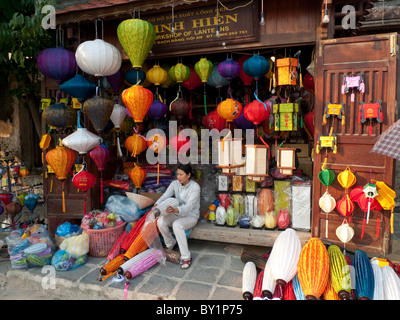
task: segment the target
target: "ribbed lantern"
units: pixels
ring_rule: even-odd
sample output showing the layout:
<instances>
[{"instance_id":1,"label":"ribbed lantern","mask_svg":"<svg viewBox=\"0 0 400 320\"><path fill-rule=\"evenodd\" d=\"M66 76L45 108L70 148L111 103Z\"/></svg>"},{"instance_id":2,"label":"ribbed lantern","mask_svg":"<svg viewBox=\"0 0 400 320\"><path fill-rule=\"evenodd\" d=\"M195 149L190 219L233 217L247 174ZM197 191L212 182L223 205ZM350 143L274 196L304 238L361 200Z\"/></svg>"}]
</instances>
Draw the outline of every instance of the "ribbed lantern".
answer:
<instances>
[{"instance_id":1,"label":"ribbed lantern","mask_svg":"<svg viewBox=\"0 0 400 320\"><path fill-rule=\"evenodd\" d=\"M190 106L189 105L183 98L180 98L175 101L172 102L170 107L171 111L171 113L177 117L179 119L181 119L186 116L189 115L190 110Z\"/></svg>"},{"instance_id":2,"label":"ribbed lantern","mask_svg":"<svg viewBox=\"0 0 400 320\"><path fill-rule=\"evenodd\" d=\"M100 144L90 151L90 157L95 163L98 169L101 173L100 184L101 182L101 203L103 203L103 171L109 158L110 154L109 150L107 148L104 144Z\"/></svg>"},{"instance_id":3,"label":"ribbed lantern","mask_svg":"<svg viewBox=\"0 0 400 320\"><path fill-rule=\"evenodd\" d=\"M76 57L76 61L81 70L96 77L101 77L114 75L116 73L120 70L122 62L121 54L117 48L111 44L101 39L96 39L92 41L86 41L80 44L76 50L75 57Z\"/></svg>"},{"instance_id":4,"label":"ribbed lantern","mask_svg":"<svg viewBox=\"0 0 400 320\"><path fill-rule=\"evenodd\" d=\"M127 150L131 153L133 157L135 157L139 154L147 149L147 143L144 137L138 134L134 134L134 135L127 137L125 141L125 146Z\"/></svg>"},{"instance_id":5,"label":"ribbed lantern","mask_svg":"<svg viewBox=\"0 0 400 320\"><path fill-rule=\"evenodd\" d=\"M374 275L374 280L375 282L374 287L374 291L373 300L384 300L384 294L383 281L383 277L382 268L378 265L380 264L371 263Z\"/></svg>"},{"instance_id":6,"label":"ribbed lantern","mask_svg":"<svg viewBox=\"0 0 400 320\"><path fill-rule=\"evenodd\" d=\"M167 79L168 75L166 71L158 65L154 65L151 69L148 70L146 74L146 78L153 84L157 86L158 86L164 83Z\"/></svg>"},{"instance_id":7,"label":"ribbed lantern","mask_svg":"<svg viewBox=\"0 0 400 320\"><path fill-rule=\"evenodd\" d=\"M383 266L382 269L382 279L384 295L384 300L395 300L399 301L400 299L400 280L398 276L391 266Z\"/></svg>"},{"instance_id":8,"label":"ribbed lantern","mask_svg":"<svg viewBox=\"0 0 400 320\"><path fill-rule=\"evenodd\" d=\"M126 107L127 107L135 122L136 123L142 123L144 118L150 107L153 102L153 93L149 90L139 85L135 85L125 90L122 93L122 99Z\"/></svg>"},{"instance_id":9,"label":"ribbed lantern","mask_svg":"<svg viewBox=\"0 0 400 320\"><path fill-rule=\"evenodd\" d=\"M297 271L300 284L307 300L318 300L325 290L329 277L329 256L327 250L322 242L319 238L311 238L302 249L299 257Z\"/></svg>"},{"instance_id":10,"label":"ribbed lantern","mask_svg":"<svg viewBox=\"0 0 400 320\"><path fill-rule=\"evenodd\" d=\"M295 231L295 230L288 228L281 232L274 242L271 253L269 258L271 261L271 268L273 276L276 281L276 285L280 288L280 295L282 298L284 288L289 281L294 277L297 272L297 266L301 249L301 245L300 240Z\"/></svg>"},{"instance_id":11,"label":"ribbed lantern","mask_svg":"<svg viewBox=\"0 0 400 320\"><path fill-rule=\"evenodd\" d=\"M61 47L54 48L49 48L41 51L37 57L37 62L38 68L41 73L47 77L52 79L58 82L59 84L73 77L76 72L76 61L74 53Z\"/></svg>"},{"instance_id":12,"label":"ribbed lantern","mask_svg":"<svg viewBox=\"0 0 400 320\"><path fill-rule=\"evenodd\" d=\"M100 144L101 138L84 128L78 127L75 132L62 139L62 144L67 147L77 152L81 155L85 154Z\"/></svg>"},{"instance_id":13,"label":"ribbed lantern","mask_svg":"<svg viewBox=\"0 0 400 320\"><path fill-rule=\"evenodd\" d=\"M269 69L269 61L264 57L257 54L254 54L253 56L246 60L243 64L243 69L245 73L249 76L253 78L257 81L258 80L266 74Z\"/></svg>"},{"instance_id":14,"label":"ribbed lantern","mask_svg":"<svg viewBox=\"0 0 400 320\"><path fill-rule=\"evenodd\" d=\"M66 81L59 86L60 90L76 98L81 104L87 99L95 95L96 93L96 84L89 80L81 74L76 74L74 77Z\"/></svg>"},{"instance_id":15,"label":"ribbed lantern","mask_svg":"<svg viewBox=\"0 0 400 320\"><path fill-rule=\"evenodd\" d=\"M42 117L46 124L61 129L72 125L76 123L76 112L73 108L68 106L63 103L56 103L44 109L42 113Z\"/></svg>"},{"instance_id":16,"label":"ribbed lantern","mask_svg":"<svg viewBox=\"0 0 400 320\"><path fill-rule=\"evenodd\" d=\"M180 83L182 83L190 78L190 68L187 66L181 63L177 63L177 64L171 67L168 72L169 77L173 80L179 84Z\"/></svg>"},{"instance_id":17,"label":"ribbed lantern","mask_svg":"<svg viewBox=\"0 0 400 320\"><path fill-rule=\"evenodd\" d=\"M149 109L147 113L148 117L154 119L158 120L165 116L165 115L168 111L168 106L160 101L161 100L154 100Z\"/></svg>"},{"instance_id":18,"label":"ribbed lantern","mask_svg":"<svg viewBox=\"0 0 400 320\"><path fill-rule=\"evenodd\" d=\"M262 294L263 296L269 298L267 299L271 299L275 291L276 285L276 280L274 277L272 273L271 264L271 259L268 259L265 265L263 278L262 285Z\"/></svg>"},{"instance_id":19,"label":"ribbed lantern","mask_svg":"<svg viewBox=\"0 0 400 320\"><path fill-rule=\"evenodd\" d=\"M85 166L83 166L83 168L77 173L73 176L72 181L72 182L77 189L81 191L85 192L84 205L84 214L86 214L86 208L87 196L86 192L94 186L96 182L96 176L86 170Z\"/></svg>"},{"instance_id":20,"label":"ribbed lantern","mask_svg":"<svg viewBox=\"0 0 400 320\"><path fill-rule=\"evenodd\" d=\"M256 267L254 262L250 261L248 261L245 265L243 270L242 279L242 295L245 300L252 300L253 298L254 290L257 276L257 272Z\"/></svg>"},{"instance_id":21,"label":"ribbed lantern","mask_svg":"<svg viewBox=\"0 0 400 320\"><path fill-rule=\"evenodd\" d=\"M332 284L332 286L338 295L339 299L344 300L349 300L351 293L350 274L350 270L345 258L339 247L335 245L330 245L328 248L329 261L330 265L330 277Z\"/></svg>"},{"instance_id":22,"label":"ribbed lantern","mask_svg":"<svg viewBox=\"0 0 400 320\"><path fill-rule=\"evenodd\" d=\"M357 250L354 255L353 261L353 265L355 272L355 291L356 295L359 300L372 300L373 298L375 281L371 263L366 253L361 250Z\"/></svg>"},{"instance_id":23,"label":"ribbed lantern","mask_svg":"<svg viewBox=\"0 0 400 320\"><path fill-rule=\"evenodd\" d=\"M231 122L235 119L239 117L242 112L243 108L242 104L235 100L230 98L227 98L227 99L219 103L217 107L217 111L220 117L221 117L227 121L227 122Z\"/></svg>"},{"instance_id":24,"label":"ribbed lantern","mask_svg":"<svg viewBox=\"0 0 400 320\"><path fill-rule=\"evenodd\" d=\"M104 98L100 96L94 96L84 102L82 110L89 118L94 128L97 132L99 134L102 132L106 125L109 120L114 108L114 104L111 100Z\"/></svg>"},{"instance_id":25,"label":"ribbed lantern","mask_svg":"<svg viewBox=\"0 0 400 320\"><path fill-rule=\"evenodd\" d=\"M129 177L132 181L137 189L141 189L140 188L147 174L146 170L140 167L135 165L135 167L128 173Z\"/></svg>"},{"instance_id":26,"label":"ribbed lantern","mask_svg":"<svg viewBox=\"0 0 400 320\"><path fill-rule=\"evenodd\" d=\"M155 41L156 33L154 26L150 23L144 20L138 19L128 19L123 21L118 25L117 32L118 39L130 60L133 68L138 69L142 68L143 64L147 57Z\"/></svg>"},{"instance_id":27,"label":"ribbed lantern","mask_svg":"<svg viewBox=\"0 0 400 320\"><path fill-rule=\"evenodd\" d=\"M270 109L265 105L257 100L255 100L244 107L244 115L246 119L252 122L256 125L258 125L269 117L270 113Z\"/></svg>"},{"instance_id":28,"label":"ribbed lantern","mask_svg":"<svg viewBox=\"0 0 400 320\"><path fill-rule=\"evenodd\" d=\"M227 58L225 61L221 62L218 66L218 70L221 76L229 81L230 81L238 76L240 72L240 67L239 63L235 61L231 58Z\"/></svg>"}]
</instances>

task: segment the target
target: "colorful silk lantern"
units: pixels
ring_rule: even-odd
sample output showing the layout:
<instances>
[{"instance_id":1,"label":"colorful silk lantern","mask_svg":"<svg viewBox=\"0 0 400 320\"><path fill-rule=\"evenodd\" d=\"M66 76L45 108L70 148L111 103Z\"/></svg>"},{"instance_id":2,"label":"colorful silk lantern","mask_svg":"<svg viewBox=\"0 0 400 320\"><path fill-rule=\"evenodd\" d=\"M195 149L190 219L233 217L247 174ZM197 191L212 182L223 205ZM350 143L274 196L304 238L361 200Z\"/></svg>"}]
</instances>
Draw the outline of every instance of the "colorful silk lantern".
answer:
<instances>
[{"instance_id":1,"label":"colorful silk lantern","mask_svg":"<svg viewBox=\"0 0 400 320\"><path fill-rule=\"evenodd\" d=\"M147 144L146 139L142 136L138 134L134 134L134 135L128 137L125 141L125 146L127 150L131 153L133 157L135 157L142 152L146 150L147 146Z\"/></svg>"},{"instance_id":2,"label":"colorful silk lantern","mask_svg":"<svg viewBox=\"0 0 400 320\"><path fill-rule=\"evenodd\" d=\"M100 144L91 150L89 154L91 159L94 161L98 169L101 173L100 183L101 187L100 196L101 194L101 203L103 203L103 171L109 158L110 154L109 150L107 148L104 144Z\"/></svg>"},{"instance_id":3,"label":"colorful silk lantern","mask_svg":"<svg viewBox=\"0 0 400 320\"><path fill-rule=\"evenodd\" d=\"M138 85L142 85L144 82L146 78L146 73L142 70L131 69L125 73L125 79L130 85L134 85L136 84Z\"/></svg>"},{"instance_id":4,"label":"colorful silk lantern","mask_svg":"<svg viewBox=\"0 0 400 320\"><path fill-rule=\"evenodd\" d=\"M80 44L76 50L75 55L76 61L81 70L96 77L102 77L114 75L116 73L121 69L122 59L120 51L113 45L101 39L96 39L92 41L86 41Z\"/></svg>"},{"instance_id":5,"label":"colorful silk lantern","mask_svg":"<svg viewBox=\"0 0 400 320\"><path fill-rule=\"evenodd\" d=\"M72 108L68 106L63 103L56 103L44 109L42 113L42 117L46 124L56 128L61 129L75 124L76 120L76 112Z\"/></svg>"},{"instance_id":6,"label":"colorful silk lantern","mask_svg":"<svg viewBox=\"0 0 400 320\"><path fill-rule=\"evenodd\" d=\"M148 117L158 120L165 116L165 115L168 111L168 106L160 101L161 100L154 100L149 109L147 113Z\"/></svg>"},{"instance_id":7,"label":"colorful silk lantern","mask_svg":"<svg viewBox=\"0 0 400 320\"><path fill-rule=\"evenodd\" d=\"M301 249L301 245L300 240L295 231L295 230L288 228L281 232L274 242L271 253L269 259L271 262L271 271L273 276L280 291L280 297L284 296L283 295L283 290L287 283L296 275L297 271L297 266Z\"/></svg>"},{"instance_id":8,"label":"colorful silk lantern","mask_svg":"<svg viewBox=\"0 0 400 320\"><path fill-rule=\"evenodd\" d=\"M215 129L216 129L219 131L223 130L225 128L226 124L226 120L219 116L217 110L213 110L213 111L207 114L207 116L205 116L204 123L205 127L210 130ZM235 122L238 118L234 120Z\"/></svg>"},{"instance_id":9,"label":"colorful silk lantern","mask_svg":"<svg viewBox=\"0 0 400 320\"><path fill-rule=\"evenodd\" d=\"M62 181L62 204L63 212L65 212L65 192L64 194L65 181L69 172L70 172L75 162L76 158L76 154L74 151L67 148L61 145L60 145L55 148L51 150L46 153L46 161L50 166L56 175L58 179Z\"/></svg>"},{"instance_id":10,"label":"colorful silk lantern","mask_svg":"<svg viewBox=\"0 0 400 320\"><path fill-rule=\"evenodd\" d=\"M300 284L307 300L317 300L324 292L329 279L329 257L328 252L325 246L319 238L311 238L301 250L298 262L297 272Z\"/></svg>"},{"instance_id":11,"label":"colorful silk lantern","mask_svg":"<svg viewBox=\"0 0 400 320\"><path fill-rule=\"evenodd\" d=\"M269 62L266 58L257 54L254 54L253 56L246 60L243 64L243 69L245 73L249 76L253 78L257 81L266 74L270 67Z\"/></svg>"},{"instance_id":12,"label":"colorful silk lantern","mask_svg":"<svg viewBox=\"0 0 400 320\"><path fill-rule=\"evenodd\" d=\"M373 300L374 286L375 286L374 275L371 263L366 253L361 250L357 250L354 255L353 261L353 265L355 272L355 291L356 295L359 300Z\"/></svg>"},{"instance_id":13,"label":"colorful silk lantern","mask_svg":"<svg viewBox=\"0 0 400 320\"><path fill-rule=\"evenodd\" d=\"M118 25L117 32L118 39L130 60L133 68L138 69L142 68L143 64L147 57L155 41L156 33L154 26L150 23L144 20L138 19L127 19L122 22Z\"/></svg>"},{"instance_id":14,"label":"colorful silk lantern","mask_svg":"<svg viewBox=\"0 0 400 320\"><path fill-rule=\"evenodd\" d=\"M135 165L135 167L128 173L129 177L135 185L136 189L140 189L141 186L147 174L146 170L140 167Z\"/></svg>"},{"instance_id":15,"label":"colorful silk lantern","mask_svg":"<svg viewBox=\"0 0 400 320\"><path fill-rule=\"evenodd\" d=\"M122 93L122 99L125 105L128 109L132 116L132 117L136 124L142 123L144 118L150 107L153 102L153 93L149 90L139 85L135 85L125 90Z\"/></svg>"},{"instance_id":16,"label":"colorful silk lantern","mask_svg":"<svg viewBox=\"0 0 400 320\"><path fill-rule=\"evenodd\" d=\"M84 192L85 192L84 205L84 214L87 214L86 213L87 191L93 187L95 185L96 181L96 176L86 170L86 166L84 164L82 168L82 169L72 177L72 182L76 188Z\"/></svg>"},{"instance_id":17,"label":"colorful silk lantern","mask_svg":"<svg viewBox=\"0 0 400 320\"><path fill-rule=\"evenodd\" d=\"M333 288L337 294L340 300L350 300L351 289L350 280L350 270L345 258L339 247L335 245L330 245L328 248L329 262L330 266L329 271L331 282Z\"/></svg>"},{"instance_id":18,"label":"colorful silk lantern","mask_svg":"<svg viewBox=\"0 0 400 320\"><path fill-rule=\"evenodd\" d=\"M88 117L97 133L100 134L103 130L110 119L114 106L113 102L111 100L104 98L100 96L94 96L84 102L82 110Z\"/></svg>"},{"instance_id":19,"label":"colorful silk lantern","mask_svg":"<svg viewBox=\"0 0 400 320\"><path fill-rule=\"evenodd\" d=\"M147 138L147 144L148 148L156 153L158 158L158 154L167 147L168 142L164 132L157 130L159 131L155 133L151 136ZM159 164L157 161L157 186L159 183Z\"/></svg>"},{"instance_id":20,"label":"colorful silk lantern","mask_svg":"<svg viewBox=\"0 0 400 320\"><path fill-rule=\"evenodd\" d=\"M59 84L73 77L76 72L76 61L74 53L61 47L54 48L49 48L41 51L37 57L37 62L38 68L41 73L47 77L52 79L58 82Z\"/></svg>"},{"instance_id":21,"label":"colorful silk lantern","mask_svg":"<svg viewBox=\"0 0 400 320\"><path fill-rule=\"evenodd\" d=\"M254 101L250 103L244 108L244 112L243 112L246 119L252 122L256 125L258 125L269 117L270 113L270 109L264 105L264 104L257 100L254 100Z\"/></svg>"},{"instance_id":22,"label":"colorful silk lantern","mask_svg":"<svg viewBox=\"0 0 400 320\"><path fill-rule=\"evenodd\" d=\"M207 81L211 74L213 69L213 63L206 58L202 58L195 64L194 68L196 73L199 77L200 78L204 88L204 96L203 94L204 99L205 115L207 115L206 94L206 85Z\"/></svg>"},{"instance_id":23,"label":"colorful silk lantern","mask_svg":"<svg viewBox=\"0 0 400 320\"><path fill-rule=\"evenodd\" d=\"M239 117L243 110L243 108L242 104L235 100L231 98L227 98L227 99L219 103L217 107L217 111L220 117L221 117L227 121L228 123Z\"/></svg>"},{"instance_id":24,"label":"colorful silk lantern","mask_svg":"<svg viewBox=\"0 0 400 320\"><path fill-rule=\"evenodd\" d=\"M170 144L173 149L179 154L185 153L186 151L190 149L191 145L191 141L189 137L185 136L181 133L176 136L171 138L170 140Z\"/></svg>"},{"instance_id":25,"label":"colorful silk lantern","mask_svg":"<svg viewBox=\"0 0 400 320\"><path fill-rule=\"evenodd\" d=\"M116 105L115 103L113 110L111 114L110 119L114 125L117 132L117 144L118 156L122 156L122 153L120 145L120 129L124 119L125 119L126 115L125 107L120 105L117 103Z\"/></svg>"},{"instance_id":26,"label":"colorful silk lantern","mask_svg":"<svg viewBox=\"0 0 400 320\"><path fill-rule=\"evenodd\" d=\"M122 70L120 68L115 74L108 76L106 76L106 78L110 85L113 93L115 94L118 93L123 83L124 79L124 74Z\"/></svg>"},{"instance_id":27,"label":"colorful silk lantern","mask_svg":"<svg viewBox=\"0 0 400 320\"><path fill-rule=\"evenodd\" d=\"M189 105L183 98L180 98L175 101L172 102L170 106L171 113L177 117L180 120L184 117L188 115L189 115L190 110L190 106Z\"/></svg>"},{"instance_id":28,"label":"colorful silk lantern","mask_svg":"<svg viewBox=\"0 0 400 320\"><path fill-rule=\"evenodd\" d=\"M189 66L190 74L189 78L186 80L182 82L182 87L183 87L189 90L193 90L201 86L202 82L200 77L199 76L195 71L194 67L193 66Z\"/></svg>"},{"instance_id":29,"label":"colorful silk lantern","mask_svg":"<svg viewBox=\"0 0 400 320\"><path fill-rule=\"evenodd\" d=\"M20 174L23 178L24 182L24 186L26 186L26 180L25 178L29 175L29 171L28 170L25 166L21 166L19 172Z\"/></svg>"},{"instance_id":30,"label":"colorful silk lantern","mask_svg":"<svg viewBox=\"0 0 400 320\"><path fill-rule=\"evenodd\" d=\"M187 81L190 77L191 71L190 73L190 68L182 63L178 62L180 63L178 63L170 68L168 72L168 76L173 80L179 84L181 84L185 81Z\"/></svg>"},{"instance_id":31,"label":"colorful silk lantern","mask_svg":"<svg viewBox=\"0 0 400 320\"><path fill-rule=\"evenodd\" d=\"M218 71L222 77L226 79L230 82L233 78L235 78L239 75L240 71L240 67L239 63L235 61L231 58L227 58L225 61L221 62L218 66Z\"/></svg>"},{"instance_id":32,"label":"colorful silk lantern","mask_svg":"<svg viewBox=\"0 0 400 320\"><path fill-rule=\"evenodd\" d=\"M160 86L162 84L167 80L168 76L167 72L162 68L158 65L154 65L152 68L147 71L146 76L147 79L156 86Z\"/></svg>"},{"instance_id":33,"label":"colorful silk lantern","mask_svg":"<svg viewBox=\"0 0 400 320\"><path fill-rule=\"evenodd\" d=\"M219 90L224 86L229 84L229 81L223 77L221 75L218 70L219 63L217 62L213 64L213 69L207 81L207 84L218 89Z\"/></svg>"},{"instance_id":34,"label":"colorful silk lantern","mask_svg":"<svg viewBox=\"0 0 400 320\"><path fill-rule=\"evenodd\" d=\"M37 205L39 197L39 195L32 193L30 193L24 197L24 206L27 207L30 213L34 213L33 212Z\"/></svg>"},{"instance_id":35,"label":"colorful silk lantern","mask_svg":"<svg viewBox=\"0 0 400 320\"><path fill-rule=\"evenodd\" d=\"M95 95L96 93L96 84L89 80L81 74L76 74L74 77L66 81L59 86L60 90L76 98L81 104L87 99Z\"/></svg>"},{"instance_id":36,"label":"colorful silk lantern","mask_svg":"<svg viewBox=\"0 0 400 320\"><path fill-rule=\"evenodd\" d=\"M67 147L77 152L82 156L95 147L100 144L101 138L84 128L78 127L75 132L62 139L62 144Z\"/></svg>"},{"instance_id":37,"label":"colorful silk lantern","mask_svg":"<svg viewBox=\"0 0 400 320\"><path fill-rule=\"evenodd\" d=\"M253 77L247 74L244 69L243 66L243 64L251 57L247 55L241 55L237 61L239 63L240 67L240 71L239 76L245 86L251 86L253 79Z\"/></svg>"}]
</instances>

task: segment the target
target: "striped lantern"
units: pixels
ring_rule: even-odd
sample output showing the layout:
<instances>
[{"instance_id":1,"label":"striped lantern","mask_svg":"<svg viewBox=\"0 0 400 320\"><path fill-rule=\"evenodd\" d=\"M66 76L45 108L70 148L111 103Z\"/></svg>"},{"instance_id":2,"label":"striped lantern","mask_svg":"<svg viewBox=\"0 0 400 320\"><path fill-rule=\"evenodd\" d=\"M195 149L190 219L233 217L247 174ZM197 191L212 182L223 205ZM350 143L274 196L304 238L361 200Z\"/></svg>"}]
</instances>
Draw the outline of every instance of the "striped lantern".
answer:
<instances>
[{"instance_id":1,"label":"striped lantern","mask_svg":"<svg viewBox=\"0 0 400 320\"><path fill-rule=\"evenodd\" d=\"M205 111L205 115L207 115L206 96L206 85L207 81L211 74L213 70L213 63L206 58L202 58L195 64L194 68L195 72L201 80L202 84L203 82L204 92L203 96Z\"/></svg>"},{"instance_id":2,"label":"striped lantern","mask_svg":"<svg viewBox=\"0 0 400 320\"><path fill-rule=\"evenodd\" d=\"M392 267L386 265L382 267L382 279L384 295L384 300L395 300L399 301L400 299L400 280L398 276Z\"/></svg>"},{"instance_id":3,"label":"striped lantern","mask_svg":"<svg viewBox=\"0 0 400 320\"><path fill-rule=\"evenodd\" d=\"M54 80L59 84L71 78L75 75L76 71L76 61L74 53L61 47L57 47L55 48L49 48L42 51L38 54L37 59L37 63L39 71L44 75L49 78Z\"/></svg>"},{"instance_id":4,"label":"striped lantern","mask_svg":"<svg viewBox=\"0 0 400 320\"><path fill-rule=\"evenodd\" d=\"M100 144L101 138L84 128L78 127L75 132L62 139L62 144L67 147L77 152L81 155L85 154Z\"/></svg>"},{"instance_id":5,"label":"striped lantern","mask_svg":"<svg viewBox=\"0 0 400 320\"><path fill-rule=\"evenodd\" d=\"M334 289L332 285L331 279L329 277L328 279L327 285L326 287L324 293L323 291L323 296L324 300L340 300L338 296L338 295Z\"/></svg>"},{"instance_id":6,"label":"striped lantern","mask_svg":"<svg viewBox=\"0 0 400 320\"><path fill-rule=\"evenodd\" d=\"M119 41L130 60L133 68L138 69L142 68L143 64L155 42L156 32L154 26L150 23L144 20L138 19L128 19L123 21L118 25L117 30L117 34Z\"/></svg>"},{"instance_id":7,"label":"striped lantern","mask_svg":"<svg viewBox=\"0 0 400 320\"><path fill-rule=\"evenodd\" d=\"M353 261L353 265L355 272L355 291L356 295L359 300L373 300L375 282L374 275L371 263L366 253L361 250L357 250L354 255Z\"/></svg>"},{"instance_id":8,"label":"striped lantern","mask_svg":"<svg viewBox=\"0 0 400 320\"><path fill-rule=\"evenodd\" d=\"M345 258L339 247L335 245L330 245L328 248L329 261L330 265L330 277L332 286L338 295L340 300L350 300L351 289L350 278L350 270Z\"/></svg>"},{"instance_id":9,"label":"striped lantern","mask_svg":"<svg viewBox=\"0 0 400 320\"><path fill-rule=\"evenodd\" d=\"M267 298L270 299L272 298L273 294L275 291L276 285L276 281L273 276L272 273L271 264L270 259L268 259L265 265L263 278L262 287L262 295Z\"/></svg>"},{"instance_id":10,"label":"striped lantern","mask_svg":"<svg viewBox=\"0 0 400 320\"><path fill-rule=\"evenodd\" d=\"M299 281L307 300L316 300L320 298L324 292L329 278L329 256L327 250L322 242L319 238L311 238L302 249L299 258L297 270Z\"/></svg>"},{"instance_id":11,"label":"striped lantern","mask_svg":"<svg viewBox=\"0 0 400 320\"><path fill-rule=\"evenodd\" d=\"M383 277L382 268L378 265L380 264L372 263L371 263L374 275L374 279L375 283L374 284L374 289L373 300L384 300L384 294L383 281Z\"/></svg>"},{"instance_id":12,"label":"striped lantern","mask_svg":"<svg viewBox=\"0 0 400 320\"><path fill-rule=\"evenodd\" d=\"M135 85L125 90L122 93L122 99L125 105L128 109L135 123L142 123L144 118L153 102L153 93L149 90L139 85Z\"/></svg>"},{"instance_id":13,"label":"striped lantern","mask_svg":"<svg viewBox=\"0 0 400 320\"><path fill-rule=\"evenodd\" d=\"M125 146L127 150L131 153L133 157L135 157L147 149L147 143L144 137L138 134L134 134L134 135L128 137L125 141Z\"/></svg>"},{"instance_id":14,"label":"striped lantern","mask_svg":"<svg viewBox=\"0 0 400 320\"><path fill-rule=\"evenodd\" d=\"M245 264L243 271L242 278L242 295L245 300L252 300L254 292L255 284L257 276L257 271L254 262L250 261Z\"/></svg>"},{"instance_id":15,"label":"striped lantern","mask_svg":"<svg viewBox=\"0 0 400 320\"><path fill-rule=\"evenodd\" d=\"M140 188L147 174L146 170L140 167L135 165L135 167L128 173L129 177L132 181L137 189L141 189Z\"/></svg>"},{"instance_id":16,"label":"striped lantern","mask_svg":"<svg viewBox=\"0 0 400 320\"><path fill-rule=\"evenodd\" d=\"M100 96L94 96L84 102L82 110L89 118L94 128L99 135L103 131L109 120L114 108L114 104L111 100L104 98Z\"/></svg>"}]
</instances>

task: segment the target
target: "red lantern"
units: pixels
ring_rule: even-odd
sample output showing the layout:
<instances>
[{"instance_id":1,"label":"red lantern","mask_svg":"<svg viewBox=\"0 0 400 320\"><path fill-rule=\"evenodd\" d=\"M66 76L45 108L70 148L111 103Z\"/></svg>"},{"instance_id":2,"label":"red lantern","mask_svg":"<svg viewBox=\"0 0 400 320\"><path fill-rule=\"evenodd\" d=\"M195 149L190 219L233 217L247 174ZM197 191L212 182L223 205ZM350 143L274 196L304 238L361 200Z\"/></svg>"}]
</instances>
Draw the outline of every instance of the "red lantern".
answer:
<instances>
[{"instance_id":1,"label":"red lantern","mask_svg":"<svg viewBox=\"0 0 400 320\"><path fill-rule=\"evenodd\" d=\"M193 90L199 87L202 83L200 78L195 71L194 67L193 66L189 66L190 72L190 76L188 80L182 82L182 86L189 90Z\"/></svg>"},{"instance_id":2,"label":"red lantern","mask_svg":"<svg viewBox=\"0 0 400 320\"><path fill-rule=\"evenodd\" d=\"M147 173L144 169L140 167L135 165L135 167L128 173L129 177L132 181L137 189L141 189L140 188L143 182L146 177Z\"/></svg>"},{"instance_id":3,"label":"red lantern","mask_svg":"<svg viewBox=\"0 0 400 320\"><path fill-rule=\"evenodd\" d=\"M190 138L187 137L182 134L178 134L178 135L170 139L170 145L180 154L184 153L191 148L191 143Z\"/></svg>"},{"instance_id":4,"label":"red lantern","mask_svg":"<svg viewBox=\"0 0 400 320\"><path fill-rule=\"evenodd\" d=\"M355 207L353 202L348 195L345 195L341 200L337 201L336 207L340 214L345 217L349 216L353 212Z\"/></svg>"},{"instance_id":5,"label":"red lantern","mask_svg":"<svg viewBox=\"0 0 400 320\"><path fill-rule=\"evenodd\" d=\"M306 126L310 131L311 135L314 136L314 110L310 111L312 112L307 113L304 117L304 122Z\"/></svg>"},{"instance_id":6,"label":"red lantern","mask_svg":"<svg viewBox=\"0 0 400 320\"><path fill-rule=\"evenodd\" d=\"M204 123L205 127L210 130L215 129L216 129L219 131L223 130L225 128L226 124L226 120L219 116L219 115L216 109L211 112L207 114L209 115L205 116Z\"/></svg>"},{"instance_id":7,"label":"red lantern","mask_svg":"<svg viewBox=\"0 0 400 320\"><path fill-rule=\"evenodd\" d=\"M312 93L314 93L314 79L312 75L308 73L304 76L303 81L303 85L304 89Z\"/></svg>"},{"instance_id":8,"label":"red lantern","mask_svg":"<svg viewBox=\"0 0 400 320\"><path fill-rule=\"evenodd\" d=\"M105 166L109 158L110 153L108 149L106 148L104 144L100 144L90 151L90 157L95 163L98 169L101 173L101 180L100 178L101 186L101 203L103 203L103 179L102 172L105 168Z\"/></svg>"},{"instance_id":9,"label":"red lantern","mask_svg":"<svg viewBox=\"0 0 400 320\"><path fill-rule=\"evenodd\" d=\"M84 192L85 192L84 205L84 214L86 214L86 203L87 197L86 192L93 187L96 182L96 178L95 175L83 169L82 170L75 174L72 180L73 183L76 188Z\"/></svg>"},{"instance_id":10,"label":"red lantern","mask_svg":"<svg viewBox=\"0 0 400 320\"><path fill-rule=\"evenodd\" d=\"M243 55L236 61L239 63L240 67L240 71L239 76L245 86L251 86L253 79L253 78L245 73L243 69L243 65L246 60L250 58L250 56L244 55Z\"/></svg>"},{"instance_id":11,"label":"red lantern","mask_svg":"<svg viewBox=\"0 0 400 320\"><path fill-rule=\"evenodd\" d=\"M260 123L269 118L270 113L270 109L265 105L257 100L254 100L254 101L247 105L244 109L244 115L246 119L252 122L256 125L260 124Z\"/></svg>"},{"instance_id":12,"label":"red lantern","mask_svg":"<svg viewBox=\"0 0 400 320\"><path fill-rule=\"evenodd\" d=\"M189 104L182 98L180 98L173 102L172 102L170 107L171 109L171 113L176 116L177 116L178 119L181 119L189 114L190 109Z\"/></svg>"}]
</instances>

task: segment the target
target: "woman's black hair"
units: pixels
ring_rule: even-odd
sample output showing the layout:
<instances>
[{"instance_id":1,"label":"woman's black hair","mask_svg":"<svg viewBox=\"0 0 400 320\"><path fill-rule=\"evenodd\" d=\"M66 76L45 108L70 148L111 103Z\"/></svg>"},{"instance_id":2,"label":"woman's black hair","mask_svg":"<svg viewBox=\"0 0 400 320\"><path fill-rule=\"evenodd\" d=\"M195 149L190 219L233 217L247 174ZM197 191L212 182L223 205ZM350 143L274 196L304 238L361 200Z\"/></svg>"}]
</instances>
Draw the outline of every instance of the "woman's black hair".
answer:
<instances>
[{"instance_id":1,"label":"woman's black hair","mask_svg":"<svg viewBox=\"0 0 400 320\"><path fill-rule=\"evenodd\" d=\"M187 174L191 173L191 177L193 175L192 170L192 168L190 164L189 163L187 164L179 164L177 168L178 169L182 170L183 171Z\"/></svg>"}]
</instances>

